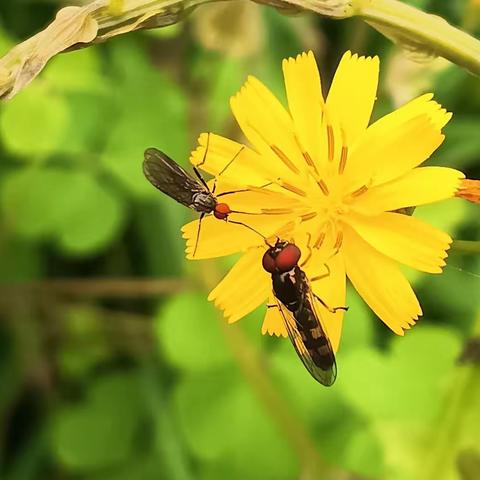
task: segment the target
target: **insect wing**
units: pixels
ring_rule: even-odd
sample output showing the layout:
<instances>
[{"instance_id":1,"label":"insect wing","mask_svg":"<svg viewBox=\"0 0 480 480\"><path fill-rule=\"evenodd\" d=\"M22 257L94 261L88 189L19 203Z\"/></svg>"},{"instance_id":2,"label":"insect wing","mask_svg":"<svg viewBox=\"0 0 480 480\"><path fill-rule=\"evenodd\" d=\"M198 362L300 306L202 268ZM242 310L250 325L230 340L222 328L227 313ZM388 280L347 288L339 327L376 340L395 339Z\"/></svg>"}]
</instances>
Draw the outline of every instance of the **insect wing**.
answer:
<instances>
[{"instance_id":1,"label":"insect wing","mask_svg":"<svg viewBox=\"0 0 480 480\"><path fill-rule=\"evenodd\" d=\"M174 161L164 153L154 148L150 148L145 151L144 157L143 170L145 175L152 185L164 193L187 207L192 208L194 194L202 192L205 193L205 188Z\"/></svg>"},{"instance_id":2,"label":"insect wing","mask_svg":"<svg viewBox=\"0 0 480 480\"><path fill-rule=\"evenodd\" d=\"M296 319L293 313L284 306L281 301L276 298L277 304L284 320L289 337L299 357L307 370L317 381L326 386L331 386L334 382L336 378L336 365L333 350L315 311L312 306L313 302L308 295L308 302L304 303L299 314L303 316L301 319ZM307 333L302 327L302 323L298 320L305 320L305 316L310 323L315 322L314 329L310 328ZM309 345L309 341L314 343L314 345ZM315 339L311 335L316 335Z\"/></svg>"}]
</instances>

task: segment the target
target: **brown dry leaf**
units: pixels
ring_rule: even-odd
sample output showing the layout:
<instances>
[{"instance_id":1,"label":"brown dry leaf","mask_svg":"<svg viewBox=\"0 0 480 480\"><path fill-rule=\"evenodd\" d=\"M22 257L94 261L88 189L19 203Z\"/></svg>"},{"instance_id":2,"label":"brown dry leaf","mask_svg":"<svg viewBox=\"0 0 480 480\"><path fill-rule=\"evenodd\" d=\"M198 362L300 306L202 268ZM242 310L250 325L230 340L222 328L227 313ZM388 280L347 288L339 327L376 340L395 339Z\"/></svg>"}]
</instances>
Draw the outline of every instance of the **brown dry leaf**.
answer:
<instances>
[{"instance_id":1,"label":"brown dry leaf","mask_svg":"<svg viewBox=\"0 0 480 480\"><path fill-rule=\"evenodd\" d=\"M97 22L92 18L91 13L92 8L70 6L59 11L54 21L44 30L22 43L13 48L7 55L0 59L0 97L11 98L34 79L43 68L50 58L62 51L77 43L86 43L91 41L96 37L98 29Z\"/></svg>"}]
</instances>

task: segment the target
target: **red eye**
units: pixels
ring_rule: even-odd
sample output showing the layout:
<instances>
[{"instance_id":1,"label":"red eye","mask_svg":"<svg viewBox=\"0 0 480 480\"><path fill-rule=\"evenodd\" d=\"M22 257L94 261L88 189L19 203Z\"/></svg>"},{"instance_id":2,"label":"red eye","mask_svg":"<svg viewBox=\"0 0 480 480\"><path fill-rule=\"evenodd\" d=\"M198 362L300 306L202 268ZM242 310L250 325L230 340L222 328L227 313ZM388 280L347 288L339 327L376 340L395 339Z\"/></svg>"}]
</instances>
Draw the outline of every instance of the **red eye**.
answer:
<instances>
[{"instance_id":1,"label":"red eye","mask_svg":"<svg viewBox=\"0 0 480 480\"><path fill-rule=\"evenodd\" d=\"M281 272L286 272L290 270L296 266L301 256L301 251L296 245L288 243L277 255L275 261L277 269Z\"/></svg>"},{"instance_id":2,"label":"red eye","mask_svg":"<svg viewBox=\"0 0 480 480\"><path fill-rule=\"evenodd\" d=\"M221 220L225 220L231 212L230 207L225 203L218 203L215 207L215 209L213 213L216 218Z\"/></svg>"},{"instance_id":3,"label":"red eye","mask_svg":"<svg viewBox=\"0 0 480 480\"><path fill-rule=\"evenodd\" d=\"M262 261L262 265L265 270L270 273L272 273L275 271L276 265L275 259L271 254L270 250L268 250L264 255Z\"/></svg>"}]
</instances>

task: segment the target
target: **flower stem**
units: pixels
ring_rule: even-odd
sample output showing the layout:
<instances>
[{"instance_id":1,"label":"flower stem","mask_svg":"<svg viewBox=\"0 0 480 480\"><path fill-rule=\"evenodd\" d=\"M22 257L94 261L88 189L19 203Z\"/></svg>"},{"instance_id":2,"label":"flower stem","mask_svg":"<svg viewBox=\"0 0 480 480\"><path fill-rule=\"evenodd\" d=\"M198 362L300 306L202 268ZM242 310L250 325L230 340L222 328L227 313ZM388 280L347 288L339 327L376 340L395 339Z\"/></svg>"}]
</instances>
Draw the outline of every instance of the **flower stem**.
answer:
<instances>
[{"instance_id":1,"label":"flower stem","mask_svg":"<svg viewBox=\"0 0 480 480\"><path fill-rule=\"evenodd\" d=\"M480 41L466 33L454 27L441 17L426 13L416 8L397 0L360 0L364 5L359 8L358 15L389 38L409 48L431 55L441 56L467 69L472 73L480 76Z\"/></svg>"},{"instance_id":2,"label":"flower stem","mask_svg":"<svg viewBox=\"0 0 480 480\"><path fill-rule=\"evenodd\" d=\"M452 250L464 253L479 254L480 254L480 241L455 240L452 245Z\"/></svg>"}]
</instances>

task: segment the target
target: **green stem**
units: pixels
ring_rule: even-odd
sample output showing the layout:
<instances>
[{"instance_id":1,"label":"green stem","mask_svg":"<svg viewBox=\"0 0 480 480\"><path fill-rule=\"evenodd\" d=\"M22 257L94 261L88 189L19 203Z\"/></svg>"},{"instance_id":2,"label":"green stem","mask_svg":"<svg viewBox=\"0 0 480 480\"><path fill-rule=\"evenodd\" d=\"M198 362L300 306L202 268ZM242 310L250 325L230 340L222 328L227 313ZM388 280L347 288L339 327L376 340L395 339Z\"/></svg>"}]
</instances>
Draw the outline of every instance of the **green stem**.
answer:
<instances>
[{"instance_id":1,"label":"green stem","mask_svg":"<svg viewBox=\"0 0 480 480\"><path fill-rule=\"evenodd\" d=\"M363 0L364 6L359 9L358 14L366 21L388 37L408 47L434 55L441 56L467 69L475 75L480 75L480 41L451 25L441 17L429 14L397 0Z\"/></svg>"},{"instance_id":2,"label":"green stem","mask_svg":"<svg viewBox=\"0 0 480 480\"><path fill-rule=\"evenodd\" d=\"M459 240L455 240L452 245L451 250L456 251L464 253L476 254L480 254L480 241L471 241Z\"/></svg>"}]
</instances>

